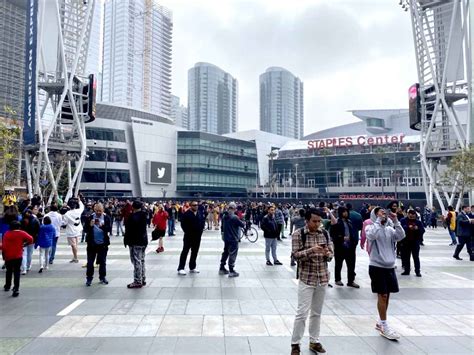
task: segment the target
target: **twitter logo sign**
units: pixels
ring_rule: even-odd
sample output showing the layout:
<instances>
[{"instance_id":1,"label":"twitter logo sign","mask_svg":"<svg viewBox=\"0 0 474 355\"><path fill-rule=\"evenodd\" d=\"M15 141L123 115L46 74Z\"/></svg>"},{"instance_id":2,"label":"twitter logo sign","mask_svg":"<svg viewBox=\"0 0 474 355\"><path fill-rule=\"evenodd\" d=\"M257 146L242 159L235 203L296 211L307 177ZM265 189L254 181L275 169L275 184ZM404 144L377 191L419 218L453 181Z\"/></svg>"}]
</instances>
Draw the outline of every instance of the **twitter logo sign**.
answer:
<instances>
[{"instance_id":1,"label":"twitter logo sign","mask_svg":"<svg viewBox=\"0 0 474 355\"><path fill-rule=\"evenodd\" d=\"M161 162L147 161L148 169L148 183L153 184L171 184L172 168L172 164L168 163Z\"/></svg>"}]
</instances>

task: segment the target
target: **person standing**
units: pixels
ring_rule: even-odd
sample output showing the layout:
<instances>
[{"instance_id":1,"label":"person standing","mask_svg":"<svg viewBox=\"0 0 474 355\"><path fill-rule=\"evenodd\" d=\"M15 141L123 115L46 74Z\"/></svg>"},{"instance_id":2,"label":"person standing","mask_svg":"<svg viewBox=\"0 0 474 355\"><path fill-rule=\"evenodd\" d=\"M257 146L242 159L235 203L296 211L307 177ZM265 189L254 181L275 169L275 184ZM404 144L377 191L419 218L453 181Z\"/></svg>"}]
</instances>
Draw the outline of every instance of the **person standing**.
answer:
<instances>
[{"instance_id":1,"label":"person standing","mask_svg":"<svg viewBox=\"0 0 474 355\"><path fill-rule=\"evenodd\" d=\"M305 227L306 223L305 220L305 209L301 208L296 212L293 213L293 216L290 221L291 226L296 230ZM291 255L290 260L290 265L295 267L296 263L296 262L293 256L294 255Z\"/></svg>"},{"instance_id":2,"label":"person standing","mask_svg":"<svg viewBox=\"0 0 474 355\"><path fill-rule=\"evenodd\" d=\"M274 264L277 265L282 265L282 263L278 260L276 251L277 249L277 238L279 237L281 230L278 225L275 219L275 206L271 205L268 209L268 213L263 218L261 222L261 228L264 233L265 243L265 247L266 265L271 266ZM270 262L270 249L272 254L274 263Z\"/></svg>"},{"instance_id":3,"label":"person standing","mask_svg":"<svg viewBox=\"0 0 474 355\"><path fill-rule=\"evenodd\" d=\"M176 206L174 202L173 202L166 209L167 214L168 212L168 236L170 237L175 235L175 228L177 217L177 211Z\"/></svg>"},{"instance_id":4,"label":"person standing","mask_svg":"<svg viewBox=\"0 0 474 355\"><path fill-rule=\"evenodd\" d=\"M12 297L19 297L20 275L24 245L32 245L34 242L33 237L24 231L20 230L21 226L20 222L16 221L12 221L10 224L10 228L3 237L2 244L2 254L5 261L6 269L6 276L4 288L5 292L9 291L11 287L12 275L13 277L13 288Z\"/></svg>"},{"instance_id":5,"label":"person standing","mask_svg":"<svg viewBox=\"0 0 474 355\"><path fill-rule=\"evenodd\" d=\"M280 231L279 235L277 236L277 240L280 241L286 238L284 234L284 227L285 223L284 220L284 216L281 205L278 205L275 210L274 217L276 223L279 231ZM281 237L280 235L281 233Z\"/></svg>"},{"instance_id":6,"label":"person standing","mask_svg":"<svg viewBox=\"0 0 474 355\"><path fill-rule=\"evenodd\" d=\"M88 220L85 225L86 230L87 256L86 286L91 286L94 274L94 262L99 265L99 279L101 284L107 285L108 283L106 276L106 260L108 251L108 247L110 244L110 235L112 232L112 220L108 215L104 213L104 207L100 202L94 205L94 212L90 215Z\"/></svg>"},{"instance_id":7,"label":"person standing","mask_svg":"<svg viewBox=\"0 0 474 355\"><path fill-rule=\"evenodd\" d=\"M221 258L219 274L227 274L230 278L239 276L239 273L235 269L235 264L238 252L238 244L240 240L240 236L241 228L245 228L245 224L235 215L236 204L232 202L228 204L228 210L222 220L222 227L221 227L224 244L224 249ZM228 258L229 269L228 271L225 267Z\"/></svg>"},{"instance_id":8,"label":"person standing","mask_svg":"<svg viewBox=\"0 0 474 355\"><path fill-rule=\"evenodd\" d=\"M405 233L395 213L390 211L389 219L394 222L389 224L386 213L382 207L375 207L371 213L371 217L373 224L366 226L366 236L368 241L370 253L369 256L369 275L371 279L371 284L372 292L377 294L377 306L379 317L375 327L380 334L388 339L393 340L399 339L400 335L388 325L387 316L390 294L399 292L399 288L397 278L395 272L395 264L396 258L395 243L405 239Z\"/></svg>"},{"instance_id":9,"label":"person standing","mask_svg":"<svg viewBox=\"0 0 474 355\"><path fill-rule=\"evenodd\" d=\"M291 355L297 355L301 353L300 344L304 334L306 322L309 313L310 314L309 325L309 336L310 338L309 349L316 353L324 353L326 352L319 339L320 334L321 316L324 300L330 276L328 265L333 256L333 246L328 236L326 231L322 229L321 224L322 218L319 211L315 208L311 208L305 213L306 227L296 229L292 236L292 255L299 262L298 305L293 328L291 343Z\"/></svg>"},{"instance_id":10,"label":"person standing","mask_svg":"<svg viewBox=\"0 0 474 355\"><path fill-rule=\"evenodd\" d=\"M40 247L39 254L39 263L40 267L39 269L39 273L42 273L43 271L48 269L50 250L52 246L54 239L56 235L56 229L52 224L51 220L47 215L43 219L43 225L40 226L40 228L37 239L35 242L35 248Z\"/></svg>"},{"instance_id":11,"label":"person standing","mask_svg":"<svg viewBox=\"0 0 474 355\"><path fill-rule=\"evenodd\" d=\"M459 255L465 245L471 261L474 261L474 256L471 243L472 235L472 224L474 223L474 219L470 219L469 215L471 211L469 206L465 205L466 206L462 206L461 211L458 215L456 219L456 226L457 224L456 232L458 240L458 244L456 247L453 257L458 260L462 260Z\"/></svg>"},{"instance_id":12,"label":"person standing","mask_svg":"<svg viewBox=\"0 0 474 355\"><path fill-rule=\"evenodd\" d=\"M355 288L361 288L355 281L356 248L359 241L358 235L349 217L349 212L346 207L338 207L338 215L337 224L331 225L330 230L331 237L334 244L335 272L335 284L339 286L344 286L341 280L341 271L344 261L346 262L347 270L347 286Z\"/></svg>"},{"instance_id":13,"label":"person standing","mask_svg":"<svg viewBox=\"0 0 474 355\"><path fill-rule=\"evenodd\" d=\"M448 231L452 241L449 245L451 246L455 246L457 245L456 234L456 213L453 207L454 206L448 206L448 211L445 220L447 227Z\"/></svg>"},{"instance_id":14,"label":"person standing","mask_svg":"<svg viewBox=\"0 0 474 355\"><path fill-rule=\"evenodd\" d=\"M68 205L70 210L66 212L63 216L63 221L66 226L65 233L68 243L71 247L73 258L69 263L78 263L78 238L82 235L83 229L81 222L81 216L84 210L84 206L81 200L76 198L69 198Z\"/></svg>"},{"instance_id":15,"label":"person standing","mask_svg":"<svg viewBox=\"0 0 474 355\"><path fill-rule=\"evenodd\" d=\"M400 222L405 232L406 237L403 240L401 244L402 260L405 268L401 275L410 275L410 261L412 255L413 257L416 277L421 277L419 253L420 251L420 246L425 230L422 222L417 219L416 210L410 209L407 212L407 217L403 218Z\"/></svg>"},{"instance_id":16,"label":"person standing","mask_svg":"<svg viewBox=\"0 0 474 355\"><path fill-rule=\"evenodd\" d=\"M163 241L163 237L165 236L168 219L169 218L168 214L164 209L162 204L159 204L156 212L153 217L152 222L154 229L152 233L152 241L158 239L158 246L156 250L157 253L164 252Z\"/></svg>"},{"instance_id":17,"label":"person standing","mask_svg":"<svg viewBox=\"0 0 474 355\"><path fill-rule=\"evenodd\" d=\"M45 219L46 217L50 218L51 222L55 230L55 235L53 239L49 257L49 264L53 264L55 256L57 244L58 240L60 236L60 230L63 223L62 215L58 212L58 207L56 203L53 203L50 207L50 211L45 215Z\"/></svg>"},{"instance_id":18,"label":"person standing","mask_svg":"<svg viewBox=\"0 0 474 355\"><path fill-rule=\"evenodd\" d=\"M23 212L23 217L21 221L21 229L33 237L34 242L36 242L40 228L40 222L30 209L26 209L24 213ZM22 274L24 275L31 270L32 258L33 253L34 249L34 243L25 246L23 250L22 267Z\"/></svg>"},{"instance_id":19,"label":"person standing","mask_svg":"<svg viewBox=\"0 0 474 355\"><path fill-rule=\"evenodd\" d=\"M205 220L203 215L199 210L199 205L197 201L192 201L189 208L183 215L181 221L181 226L184 233L183 242L183 246L178 267L178 275L186 275L186 271L184 269L189 251L191 250L191 254L189 262L189 268L191 273L199 273L199 271L196 267L196 261L200 246L202 234L205 227Z\"/></svg>"},{"instance_id":20,"label":"person standing","mask_svg":"<svg viewBox=\"0 0 474 355\"><path fill-rule=\"evenodd\" d=\"M132 263L134 267L134 281L126 286L129 288L140 288L146 285L145 266L145 254L148 241L147 228L148 212L143 209L142 201L136 200L132 204L132 214L127 219L125 225L124 245L129 247L130 257Z\"/></svg>"}]
</instances>

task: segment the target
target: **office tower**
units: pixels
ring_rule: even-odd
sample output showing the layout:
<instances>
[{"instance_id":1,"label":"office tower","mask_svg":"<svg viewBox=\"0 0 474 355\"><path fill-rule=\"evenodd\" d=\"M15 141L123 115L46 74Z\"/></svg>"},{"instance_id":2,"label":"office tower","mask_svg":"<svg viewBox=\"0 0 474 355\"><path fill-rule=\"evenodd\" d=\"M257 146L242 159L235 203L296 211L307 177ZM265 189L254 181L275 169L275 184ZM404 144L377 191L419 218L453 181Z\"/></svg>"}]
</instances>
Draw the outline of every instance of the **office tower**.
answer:
<instances>
[{"instance_id":1,"label":"office tower","mask_svg":"<svg viewBox=\"0 0 474 355\"><path fill-rule=\"evenodd\" d=\"M208 133L221 134L236 132L237 128L237 107L238 85L237 80L230 75L213 64L205 63L198 63L192 68L188 70L188 111L189 129Z\"/></svg>"},{"instance_id":2,"label":"office tower","mask_svg":"<svg viewBox=\"0 0 474 355\"><path fill-rule=\"evenodd\" d=\"M97 80L96 97L97 101L101 101L101 52L102 48L101 43L103 25L102 21L103 9L103 0L95 0L93 9L89 42L87 49L86 66L84 75L94 74Z\"/></svg>"},{"instance_id":3,"label":"office tower","mask_svg":"<svg viewBox=\"0 0 474 355\"><path fill-rule=\"evenodd\" d=\"M293 138L300 139L304 136L304 115L303 92L303 82L286 69L277 67L269 67L264 74L260 74L260 129L267 132Z\"/></svg>"},{"instance_id":4,"label":"office tower","mask_svg":"<svg viewBox=\"0 0 474 355\"><path fill-rule=\"evenodd\" d=\"M25 45L26 23L26 1L0 0L0 105L0 119L5 118L16 118L21 120L23 115L23 111L25 67Z\"/></svg>"},{"instance_id":5,"label":"office tower","mask_svg":"<svg viewBox=\"0 0 474 355\"><path fill-rule=\"evenodd\" d=\"M157 4L156 0L106 0L105 5L104 29L103 77L102 101L143 109L162 116L169 117L171 112L171 75L172 13L164 7Z\"/></svg>"},{"instance_id":6,"label":"office tower","mask_svg":"<svg viewBox=\"0 0 474 355\"><path fill-rule=\"evenodd\" d=\"M180 98L174 95L172 95L171 115L170 117L174 122L176 126L179 126L188 129L188 110L186 106L180 104Z\"/></svg>"}]
</instances>

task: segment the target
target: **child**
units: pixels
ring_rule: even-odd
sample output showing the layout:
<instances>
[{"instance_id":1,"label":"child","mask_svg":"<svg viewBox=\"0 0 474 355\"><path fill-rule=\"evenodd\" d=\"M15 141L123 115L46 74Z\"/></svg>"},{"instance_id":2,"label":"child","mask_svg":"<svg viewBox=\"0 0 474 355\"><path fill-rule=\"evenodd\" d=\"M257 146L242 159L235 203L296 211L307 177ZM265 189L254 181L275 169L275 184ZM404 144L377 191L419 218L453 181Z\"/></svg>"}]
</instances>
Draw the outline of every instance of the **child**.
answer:
<instances>
[{"instance_id":1,"label":"child","mask_svg":"<svg viewBox=\"0 0 474 355\"><path fill-rule=\"evenodd\" d=\"M12 221L10 224L10 230L5 233L3 237L2 252L6 267L6 281L4 287L4 291L9 291L11 286L12 273L14 278L14 284L12 296L16 298L19 294L20 276L23 252L23 246L28 245L33 243L33 237L24 231L20 230L21 224L17 221Z\"/></svg>"},{"instance_id":2,"label":"child","mask_svg":"<svg viewBox=\"0 0 474 355\"><path fill-rule=\"evenodd\" d=\"M39 260L40 266L39 273L43 273L43 269L47 270L49 262L49 253L53 243L53 239L54 239L56 235L56 231L55 227L51 223L51 219L46 215L43 219L43 225L41 225L39 232L38 237L35 244L35 248L40 247Z\"/></svg>"}]
</instances>

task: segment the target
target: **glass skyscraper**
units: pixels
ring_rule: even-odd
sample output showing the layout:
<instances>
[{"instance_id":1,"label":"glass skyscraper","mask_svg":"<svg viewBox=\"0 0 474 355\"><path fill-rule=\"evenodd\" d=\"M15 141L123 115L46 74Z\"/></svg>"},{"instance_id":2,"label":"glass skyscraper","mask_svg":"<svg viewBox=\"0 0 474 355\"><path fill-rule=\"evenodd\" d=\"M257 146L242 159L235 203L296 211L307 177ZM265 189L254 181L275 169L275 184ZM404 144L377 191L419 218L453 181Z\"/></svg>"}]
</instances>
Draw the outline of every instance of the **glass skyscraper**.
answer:
<instances>
[{"instance_id":1,"label":"glass skyscraper","mask_svg":"<svg viewBox=\"0 0 474 355\"><path fill-rule=\"evenodd\" d=\"M278 67L269 67L264 74L260 74L260 129L263 131L283 136L300 139L304 136L304 112L303 85L302 81L286 69Z\"/></svg>"},{"instance_id":2,"label":"glass skyscraper","mask_svg":"<svg viewBox=\"0 0 474 355\"><path fill-rule=\"evenodd\" d=\"M223 134L236 132L237 128L237 108L238 86L237 80L230 75L213 64L205 63L198 63L188 71L188 117L190 130L199 131L216 134Z\"/></svg>"},{"instance_id":3,"label":"glass skyscraper","mask_svg":"<svg viewBox=\"0 0 474 355\"><path fill-rule=\"evenodd\" d=\"M175 125L188 129L188 112L187 107L181 104L180 103L180 98L174 95L172 95L171 115L170 117L174 122Z\"/></svg>"},{"instance_id":4,"label":"glass skyscraper","mask_svg":"<svg viewBox=\"0 0 474 355\"><path fill-rule=\"evenodd\" d=\"M155 0L107 0L105 4L104 31L104 41L102 91L102 101L145 110L169 118L171 111L171 62L172 40L172 16L171 11L157 4Z\"/></svg>"}]
</instances>

